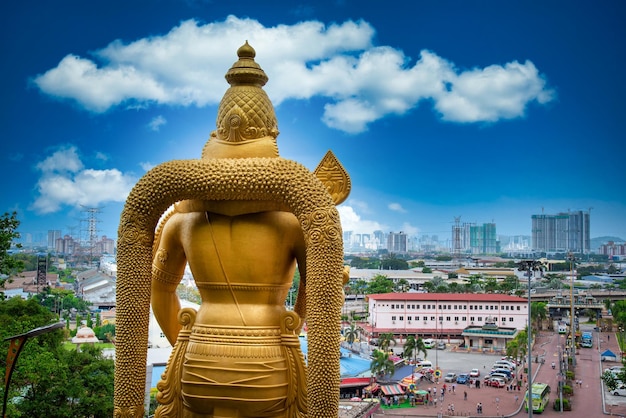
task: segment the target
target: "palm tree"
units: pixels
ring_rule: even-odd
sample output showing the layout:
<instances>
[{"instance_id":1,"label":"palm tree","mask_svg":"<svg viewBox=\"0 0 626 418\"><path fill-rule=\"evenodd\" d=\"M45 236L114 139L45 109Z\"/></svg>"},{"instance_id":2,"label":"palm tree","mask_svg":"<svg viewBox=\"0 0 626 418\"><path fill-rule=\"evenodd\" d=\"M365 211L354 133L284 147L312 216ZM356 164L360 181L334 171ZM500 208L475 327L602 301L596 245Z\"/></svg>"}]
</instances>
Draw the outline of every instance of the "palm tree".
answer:
<instances>
[{"instance_id":1,"label":"palm tree","mask_svg":"<svg viewBox=\"0 0 626 418\"><path fill-rule=\"evenodd\" d=\"M351 326L345 330L344 333L345 340L350 344L350 348L352 348L354 341L359 338L360 334L364 330L353 322L349 325Z\"/></svg>"},{"instance_id":2,"label":"palm tree","mask_svg":"<svg viewBox=\"0 0 626 418\"><path fill-rule=\"evenodd\" d=\"M541 328L541 324L547 317L547 313L546 302L531 302L531 319L535 324L535 329L538 330Z\"/></svg>"},{"instance_id":3,"label":"palm tree","mask_svg":"<svg viewBox=\"0 0 626 418\"><path fill-rule=\"evenodd\" d=\"M424 353L424 357L427 358L427 350L421 337L416 339L413 335L408 336L404 344L403 358L410 359L413 355L413 362L416 363L416 357L420 352Z\"/></svg>"},{"instance_id":4,"label":"palm tree","mask_svg":"<svg viewBox=\"0 0 626 418\"><path fill-rule=\"evenodd\" d=\"M379 342L378 340L380 350L387 352L389 349L391 344L395 345L396 343L393 333L384 333L379 335Z\"/></svg>"},{"instance_id":5,"label":"palm tree","mask_svg":"<svg viewBox=\"0 0 626 418\"><path fill-rule=\"evenodd\" d=\"M373 374L382 378L386 375L392 375L395 370L395 366L393 361L389 357L388 353L376 349L373 353L370 369Z\"/></svg>"}]
</instances>

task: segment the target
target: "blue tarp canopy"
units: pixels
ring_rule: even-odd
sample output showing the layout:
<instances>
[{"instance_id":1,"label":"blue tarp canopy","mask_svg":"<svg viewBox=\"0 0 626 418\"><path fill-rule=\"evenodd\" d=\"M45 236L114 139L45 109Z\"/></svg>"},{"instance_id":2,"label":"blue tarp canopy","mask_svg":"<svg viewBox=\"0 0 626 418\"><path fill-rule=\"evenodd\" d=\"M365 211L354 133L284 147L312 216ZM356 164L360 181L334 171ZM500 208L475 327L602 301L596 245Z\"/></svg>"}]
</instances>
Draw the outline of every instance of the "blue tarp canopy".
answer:
<instances>
[{"instance_id":1,"label":"blue tarp canopy","mask_svg":"<svg viewBox=\"0 0 626 418\"><path fill-rule=\"evenodd\" d=\"M610 358L612 358L616 360L617 358L616 354L614 353L610 350L607 350L602 353L601 354L601 359L603 360L607 360Z\"/></svg>"}]
</instances>

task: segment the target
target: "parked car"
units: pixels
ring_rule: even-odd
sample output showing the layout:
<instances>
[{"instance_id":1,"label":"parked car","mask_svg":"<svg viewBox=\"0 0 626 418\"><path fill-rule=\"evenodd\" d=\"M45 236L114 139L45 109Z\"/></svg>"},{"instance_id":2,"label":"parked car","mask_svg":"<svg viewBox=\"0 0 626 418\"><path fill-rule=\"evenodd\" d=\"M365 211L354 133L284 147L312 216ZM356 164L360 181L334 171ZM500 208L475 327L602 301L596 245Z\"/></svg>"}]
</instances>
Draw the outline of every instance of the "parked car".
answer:
<instances>
[{"instance_id":1,"label":"parked car","mask_svg":"<svg viewBox=\"0 0 626 418\"><path fill-rule=\"evenodd\" d=\"M446 374L444 378L444 382L456 382L457 380L457 374L453 372L450 372Z\"/></svg>"},{"instance_id":2,"label":"parked car","mask_svg":"<svg viewBox=\"0 0 626 418\"><path fill-rule=\"evenodd\" d=\"M446 348L446 344L443 342L438 342L436 348L436 349L440 350L444 350Z\"/></svg>"},{"instance_id":3,"label":"parked car","mask_svg":"<svg viewBox=\"0 0 626 418\"><path fill-rule=\"evenodd\" d=\"M621 386L610 392L614 395L617 396L626 396L626 386Z\"/></svg>"},{"instance_id":4,"label":"parked car","mask_svg":"<svg viewBox=\"0 0 626 418\"><path fill-rule=\"evenodd\" d=\"M615 366L605 369L605 372L610 372L614 374L616 374L622 372L624 368L623 366Z\"/></svg>"},{"instance_id":5,"label":"parked car","mask_svg":"<svg viewBox=\"0 0 626 418\"><path fill-rule=\"evenodd\" d=\"M510 370L502 368L500 368L492 370L490 374L493 375L497 373L497 374L501 374L506 375L508 380L511 380L513 377L513 375Z\"/></svg>"},{"instance_id":6,"label":"parked car","mask_svg":"<svg viewBox=\"0 0 626 418\"><path fill-rule=\"evenodd\" d=\"M479 369L475 368L473 368L472 370L471 368L470 374L469 372L470 377L476 377L480 376L480 372Z\"/></svg>"},{"instance_id":7,"label":"parked car","mask_svg":"<svg viewBox=\"0 0 626 418\"><path fill-rule=\"evenodd\" d=\"M467 384L469 380L469 376L470 377L468 373L462 373L458 375L456 382L459 384Z\"/></svg>"},{"instance_id":8,"label":"parked car","mask_svg":"<svg viewBox=\"0 0 626 418\"><path fill-rule=\"evenodd\" d=\"M506 360L498 360L494 363L494 367L496 364L497 366L498 367L504 366L512 370L515 370L516 368L515 364L513 362Z\"/></svg>"},{"instance_id":9,"label":"parked car","mask_svg":"<svg viewBox=\"0 0 626 418\"><path fill-rule=\"evenodd\" d=\"M511 380L510 376L507 375L503 373L495 372L489 375L490 378L495 378L495 377L503 379L505 382L509 382Z\"/></svg>"},{"instance_id":10,"label":"parked car","mask_svg":"<svg viewBox=\"0 0 626 418\"><path fill-rule=\"evenodd\" d=\"M506 386L506 382L503 378L499 377L491 377L489 381L488 385L492 387L502 388Z\"/></svg>"}]
</instances>

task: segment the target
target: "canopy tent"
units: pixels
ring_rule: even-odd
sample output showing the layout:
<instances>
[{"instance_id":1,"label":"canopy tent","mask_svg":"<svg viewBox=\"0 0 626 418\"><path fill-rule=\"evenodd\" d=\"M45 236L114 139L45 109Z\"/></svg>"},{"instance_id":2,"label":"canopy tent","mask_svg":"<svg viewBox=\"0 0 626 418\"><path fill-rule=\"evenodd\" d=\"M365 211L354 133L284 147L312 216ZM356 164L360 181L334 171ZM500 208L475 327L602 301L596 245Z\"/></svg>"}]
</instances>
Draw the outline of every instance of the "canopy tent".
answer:
<instances>
[{"instance_id":1,"label":"canopy tent","mask_svg":"<svg viewBox=\"0 0 626 418\"><path fill-rule=\"evenodd\" d=\"M378 383L374 383L367 386L362 390L365 392L373 393L380 389L380 387Z\"/></svg>"},{"instance_id":2,"label":"canopy tent","mask_svg":"<svg viewBox=\"0 0 626 418\"><path fill-rule=\"evenodd\" d=\"M398 384L393 384L389 385L381 385L381 389L384 394L385 395L389 396L398 395L404 395L404 389Z\"/></svg>"},{"instance_id":3,"label":"canopy tent","mask_svg":"<svg viewBox=\"0 0 626 418\"><path fill-rule=\"evenodd\" d=\"M617 361L617 357L615 353L614 354L611 350L607 350L602 353L601 354L601 360L604 361Z\"/></svg>"}]
</instances>

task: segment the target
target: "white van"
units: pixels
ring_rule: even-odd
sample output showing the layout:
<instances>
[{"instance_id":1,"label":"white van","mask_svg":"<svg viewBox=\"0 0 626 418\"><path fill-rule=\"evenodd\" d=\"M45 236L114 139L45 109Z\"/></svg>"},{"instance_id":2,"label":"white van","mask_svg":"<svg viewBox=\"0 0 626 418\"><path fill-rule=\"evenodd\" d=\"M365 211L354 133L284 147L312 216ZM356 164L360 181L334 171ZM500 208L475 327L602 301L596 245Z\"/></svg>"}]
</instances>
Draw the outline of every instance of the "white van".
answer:
<instances>
[{"instance_id":1,"label":"white van","mask_svg":"<svg viewBox=\"0 0 626 418\"><path fill-rule=\"evenodd\" d=\"M511 370L515 370L515 364L506 360L497 360L494 364L494 366L498 366L499 368L502 364Z\"/></svg>"},{"instance_id":2,"label":"white van","mask_svg":"<svg viewBox=\"0 0 626 418\"><path fill-rule=\"evenodd\" d=\"M435 341L436 340L428 338L430 339L424 339L423 342L425 347L428 348L433 348L435 345Z\"/></svg>"},{"instance_id":3,"label":"white van","mask_svg":"<svg viewBox=\"0 0 626 418\"><path fill-rule=\"evenodd\" d=\"M417 366L417 369L432 369L433 367L432 362L431 362L427 360L422 360L424 361L419 362Z\"/></svg>"}]
</instances>

